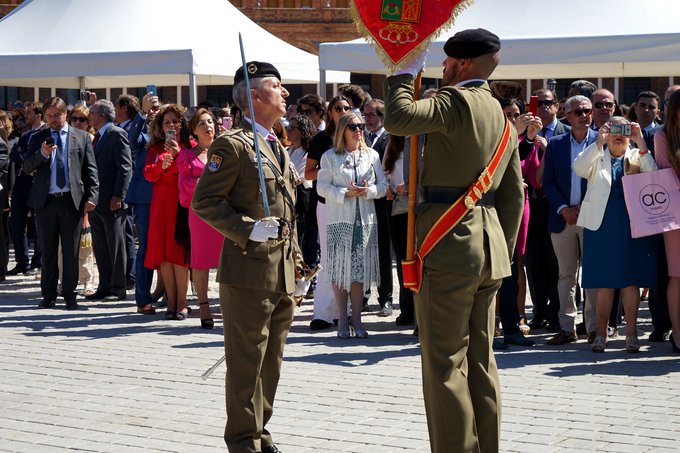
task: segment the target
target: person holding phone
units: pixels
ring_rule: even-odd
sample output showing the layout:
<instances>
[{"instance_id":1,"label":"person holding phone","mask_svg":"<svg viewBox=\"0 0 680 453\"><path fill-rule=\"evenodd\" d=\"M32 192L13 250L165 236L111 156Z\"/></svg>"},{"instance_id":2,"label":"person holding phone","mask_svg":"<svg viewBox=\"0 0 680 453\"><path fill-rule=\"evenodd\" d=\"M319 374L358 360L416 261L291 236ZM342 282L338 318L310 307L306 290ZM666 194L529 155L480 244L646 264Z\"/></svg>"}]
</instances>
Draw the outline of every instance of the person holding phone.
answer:
<instances>
[{"instance_id":1,"label":"person holding phone","mask_svg":"<svg viewBox=\"0 0 680 453\"><path fill-rule=\"evenodd\" d=\"M182 149L190 148L188 127L183 116L184 108L174 104L170 104L162 108L151 125L151 140L147 153L146 164L143 171L145 179L154 184L150 209L149 229L146 254L144 260L145 267L151 269L160 269L164 282L167 299L166 320L184 320L188 315L187 302L186 298L189 278L188 265L188 222L187 211L179 203L178 169L175 160Z\"/></svg>"},{"instance_id":2,"label":"person holding phone","mask_svg":"<svg viewBox=\"0 0 680 453\"><path fill-rule=\"evenodd\" d=\"M369 335L362 325L361 313L365 288L380 281L378 254L377 220L374 205L370 200L385 196L388 184L377 152L367 146L364 140L365 123L359 114L349 113L340 117L334 136L334 146L321 157L317 188L319 195L325 198L327 205L325 275L333 287L335 302L340 314L346 313L348 296L351 304L351 326L357 338L365 338ZM346 316L339 315L337 336L342 339L350 339L350 325Z\"/></svg>"}]
</instances>

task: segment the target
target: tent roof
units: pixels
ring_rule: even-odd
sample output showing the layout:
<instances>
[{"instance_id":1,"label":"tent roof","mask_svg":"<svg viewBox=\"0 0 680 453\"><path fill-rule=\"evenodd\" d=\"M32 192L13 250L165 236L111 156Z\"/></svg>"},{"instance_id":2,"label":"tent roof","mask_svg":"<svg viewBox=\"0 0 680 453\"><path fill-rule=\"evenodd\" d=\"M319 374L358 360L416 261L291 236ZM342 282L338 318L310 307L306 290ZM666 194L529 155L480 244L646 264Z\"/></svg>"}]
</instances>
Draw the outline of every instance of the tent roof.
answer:
<instances>
[{"instance_id":1,"label":"tent roof","mask_svg":"<svg viewBox=\"0 0 680 453\"><path fill-rule=\"evenodd\" d=\"M320 76L317 57L290 45L258 26L226 0L86 0L28 0L0 21L0 85L80 88L79 76L85 76L84 85L89 88L120 87L137 87L152 83L159 85L187 85L189 74L196 74L198 84L232 84L235 70L242 64L237 33L242 33L247 60L267 60L278 68L285 83L318 83ZM333 72L326 75L327 83L349 82L349 74Z\"/></svg>"},{"instance_id":2,"label":"tent roof","mask_svg":"<svg viewBox=\"0 0 680 453\"><path fill-rule=\"evenodd\" d=\"M459 30L482 27L494 31L502 40L501 61L492 78L499 79L668 76L680 73L680 28L677 21L680 16L680 3L676 0L649 0L643 3L626 0L571 0L564 4L548 4L543 0L479 0L459 15L454 26L431 44L425 77L441 78L444 42ZM389 73L375 55L373 48L362 39L345 42L321 44L319 59L321 69L385 74Z\"/></svg>"}]
</instances>

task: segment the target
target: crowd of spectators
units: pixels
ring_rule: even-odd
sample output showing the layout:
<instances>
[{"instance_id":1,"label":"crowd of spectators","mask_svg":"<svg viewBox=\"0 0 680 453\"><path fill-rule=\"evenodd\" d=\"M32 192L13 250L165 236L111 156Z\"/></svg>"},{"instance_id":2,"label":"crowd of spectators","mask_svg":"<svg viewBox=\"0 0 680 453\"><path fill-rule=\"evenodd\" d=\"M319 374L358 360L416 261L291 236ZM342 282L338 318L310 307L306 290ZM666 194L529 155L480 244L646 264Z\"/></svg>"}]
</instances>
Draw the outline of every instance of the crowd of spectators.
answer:
<instances>
[{"instance_id":1,"label":"crowd of spectators","mask_svg":"<svg viewBox=\"0 0 680 453\"><path fill-rule=\"evenodd\" d=\"M240 125L240 112L232 107L215 108L206 103L189 109L173 104L164 104L151 92L141 99L125 94L112 103L88 92L88 100L68 109L60 98L17 104L10 112L0 110L0 283L17 275L41 277L42 308L54 308L56 296L64 296L67 309L78 309L73 286L77 280L82 298L127 300L127 291L133 290L138 314L153 315L164 304L167 320L185 320L191 311L186 299L191 281L199 303L201 327L209 329L214 326L207 292L209 269L217 267L222 236L197 217L190 207L193 191L206 166L207 150L216 137ZM652 91L641 92L632 107L618 104L613 93L582 79L573 83L567 97L559 100L551 89L536 90L537 110L529 112L520 88L494 82L499 105L518 132L526 194L524 214L513 259L512 275L506 278L497 296L498 329L494 348L533 347L532 331L552 331L548 345L563 345L584 336L594 352L602 352L625 320L626 352L638 352L637 312L641 301L648 299L653 328L648 341L665 342L672 327L680 331L680 252L678 231L644 238L632 238L621 183L624 175L670 167L680 175L680 86L670 86L662 98ZM392 297L392 270L405 256L410 138L391 135L383 128L384 104L355 85L345 85L327 102L314 93L300 97L273 130L287 148L297 175L297 237L304 260L310 267L322 266L306 297L313 300L312 331L337 327L340 339L369 336L361 317L373 289L377 290L378 316L391 316L394 298L400 303L396 325L417 327L411 290L405 289L398 264L399 295ZM79 238L61 227L69 224L57 211L46 217L47 206L73 197ZM611 125L630 125L631 135L611 134ZM62 157L72 149L82 154L76 162ZM88 139L81 152L78 136L69 132L76 129ZM531 320L526 311L527 287L532 301ZM7 270L11 242L16 266ZM674 352L680 352L678 334L670 338ZM426 137L419 138L418 150L426 149ZM92 262L97 264L99 279L95 282ZM426 90L424 97L436 96L436 90ZM576 322L581 303L583 322ZM61 245L58 266L55 251ZM52 289L58 278L58 295Z\"/></svg>"}]
</instances>

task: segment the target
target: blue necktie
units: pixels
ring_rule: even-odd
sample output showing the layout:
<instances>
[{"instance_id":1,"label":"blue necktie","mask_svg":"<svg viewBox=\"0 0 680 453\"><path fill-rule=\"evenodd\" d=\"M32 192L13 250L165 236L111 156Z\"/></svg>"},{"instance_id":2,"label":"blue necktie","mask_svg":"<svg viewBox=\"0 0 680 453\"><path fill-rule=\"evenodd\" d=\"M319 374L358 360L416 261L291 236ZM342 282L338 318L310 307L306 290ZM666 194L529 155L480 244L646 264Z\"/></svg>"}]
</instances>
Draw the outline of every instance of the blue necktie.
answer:
<instances>
[{"instance_id":1,"label":"blue necktie","mask_svg":"<svg viewBox=\"0 0 680 453\"><path fill-rule=\"evenodd\" d=\"M55 143L58 149L55 151L56 165L56 185L61 189L65 188L66 183L65 172L65 168L63 160L63 143L61 139L61 131L56 131L57 138Z\"/></svg>"}]
</instances>

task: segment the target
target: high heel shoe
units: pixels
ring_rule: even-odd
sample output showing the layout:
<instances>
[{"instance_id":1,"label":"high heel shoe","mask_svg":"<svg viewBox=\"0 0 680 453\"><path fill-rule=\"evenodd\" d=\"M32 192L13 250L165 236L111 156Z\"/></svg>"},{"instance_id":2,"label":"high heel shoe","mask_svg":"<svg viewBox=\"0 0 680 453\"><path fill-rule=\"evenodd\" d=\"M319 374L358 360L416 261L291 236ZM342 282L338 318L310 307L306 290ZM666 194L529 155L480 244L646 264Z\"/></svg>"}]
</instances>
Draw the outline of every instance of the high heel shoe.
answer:
<instances>
[{"instance_id":1,"label":"high heel shoe","mask_svg":"<svg viewBox=\"0 0 680 453\"><path fill-rule=\"evenodd\" d=\"M673 334L671 333L669 337L669 340L672 346L672 349L674 353L680 353L680 347L676 346L676 345L673 338Z\"/></svg>"},{"instance_id":2,"label":"high heel shoe","mask_svg":"<svg viewBox=\"0 0 680 453\"><path fill-rule=\"evenodd\" d=\"M351 335L349 330L341 331L339 330L337 333L337 337L340 339L349 339Z\"/></svg>"},{"instance_id":3,"label":"high heel shoe","mask_svg":"<svg viewBox=\"0 0 680 453\"><path fill-rule=\"evenodd\" d=\"M202 317L200 321L201 323L201 327L204 329L213 329L214 327L214 321L212 317L210 317L203 319ZM199 307L202 306L207 306L209 312L210 310L209 305L209 301L199 302Z\"/></svg>"}]
</instances>

